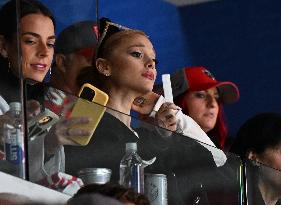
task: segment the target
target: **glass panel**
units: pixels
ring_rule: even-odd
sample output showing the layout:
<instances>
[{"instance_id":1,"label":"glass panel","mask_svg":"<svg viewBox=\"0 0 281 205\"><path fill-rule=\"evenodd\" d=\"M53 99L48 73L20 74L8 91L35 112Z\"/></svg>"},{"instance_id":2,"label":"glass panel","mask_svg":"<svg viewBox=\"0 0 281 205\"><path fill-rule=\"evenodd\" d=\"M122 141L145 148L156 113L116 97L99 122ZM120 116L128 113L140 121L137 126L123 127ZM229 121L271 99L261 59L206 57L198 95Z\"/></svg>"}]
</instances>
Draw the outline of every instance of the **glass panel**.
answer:
<instances>
[{"instance_id":1,"label":"glass panel","mask_svg":"<svg viewBox=\"0 0 281 205\"><path fill-rule=\"evenodd\" d=\"M255 161L247 161L246 164L246 171L247 193L247 204L252 205L276 204L276 205L281 203L281 196L280 192L281 188L281 170L274 169L270 167L261 164Z\"/></svg>"},{"instance_id":2,"label":"glass panel","mask_svg":"<svg viewBox=\"0 0 281 205\"><path fill-rule=\"evenodd\" d=\"M23 89L23 79L21 55L19 34L22 33L18 26L19 18L19 1L14 1L12 6L5 6L1 11L0 27L2 28L0 33L1 39L1 46L0 65L1 69L0 82L0 153L0 171L8 173L21 178L26 178L24 134L24 121L23 112L24 102L23 98L24 94Z\"/></svg>"},{"instance_id":3,"label":"glass panel","mask_svg":"<svg viewBox=\"0 0 281 205\"><path fill-rule=\"evenodd\" d=\"M147 167L145 171L151 173L166 174L168 181L168 204L240 204L242 193L242 183L241 176L242 168L240 158L230 153L225 153L218 149L205 143L178 133L173 133L157 125L163 125L163 123L150 119L151 124L133 118L134 129L141 135L138 145L141 145L140 150L144 159L150 159L155 156L157 159L152 165Z\"/></svg>"},{"instance_id":4,"label":"glass panel","mask_svg":"<svg viewBox=\"0 0 281 205\"><path fill-rule=\"evenodd\" d=\"M74 176L86 177L82 174L78 172L85 168L109 168L112 172L110 181L114 183L119 183L119 170L120 162L125 153L125 144L128 142L137 142L138 152L142 159L151 164L144 169L146 174L164 174L167 179L167 192L169 204L195 204L208 202L218 204L237 204L241 198L240 194L241 178L240 173L241 166L239 158L229 153L224 154L223 152L217 149L180 134L174 133L154 125L145 122L119 112L107 108L93 135L90 140L88 145L84 146L64 146L65 160L65 173ZM53 129L57 126L61 136L65 137L74 131L67 129L68 124L64 119L73 116L72 109L74 105L80 104L80 111L85 111L92 116L92 121L98 122L97 119L104 110L103 106L94 103L88 104L86 108L81 105L87 101L56 89L45 87L43 92L35 92L38 93L45 93L44 101L40 117L33 118L29 123L30 142L29 146L30 154L30 175L32 180L44 184L41 177L59 172L64 172L63 150L55 153L55 157L45 155L45 164L44 171L38 162L43 160L43 146L41 138L52 137ZM132 130L118 119L131 119ZM38 84L32 88L43 89ZM37 100L43 99L42 96L37 95ZM157 191L165 191L163 187ZM153 164L154 157L157 157ZM92 115L91 112L97 112ZM56 126L52 124L57 122ZM50 130L49 126L53 126ZM216 164L214 160L215 155Z\"/></svg>"},{"instance_id":5,"label":"glass panel","mask_svg":"<svg viewBox=\"0 0 281 205\"><path fill-rule=\"evenodd\" d=\"M153 119L148 123L131 116L106 108L98 104L92 103L57 89L38 83L28 87L30 91L35 90L43 95L37 95L32 98L41 102L41 113L28 121L29 140L30 180L54 188L43 179L47 176L59 173L61 177L78 176L86 182L98 179L93 177L93 171L85 168L106 168L112 170L110 182L118 184L120 175L119 171L121 159L125 154L125 144L129 142L137 142L138 153L147 165L144 170L146 178L154 174L151 180L155 180L154 185L159 187L160 182L167 180L167 189L164 185L157 188L145 185L145 193L151 200L155 200L155 190L167 196L169 204L239 204L242 198L241 166L240 159L236 156L229 153L224 153L216 148L180 134L171 132L158 126L163 124ZM46 141L54 137L54 130L62 137L67 138L74 133L74 127L80 127L77 122L69 129L71 118L76 114L72 111L77 108L83 116L91 116L92 120L97 127L86 146L64 146L64 150L60 148L52 155L48 155ZM128 128L120 119L131 120L132 129ZM66 187L56 187L57 190L63 191ZM45 166L40 166L43 161ZM155 176L161 177L155 179Z\"/></svg>"}]
</instances>

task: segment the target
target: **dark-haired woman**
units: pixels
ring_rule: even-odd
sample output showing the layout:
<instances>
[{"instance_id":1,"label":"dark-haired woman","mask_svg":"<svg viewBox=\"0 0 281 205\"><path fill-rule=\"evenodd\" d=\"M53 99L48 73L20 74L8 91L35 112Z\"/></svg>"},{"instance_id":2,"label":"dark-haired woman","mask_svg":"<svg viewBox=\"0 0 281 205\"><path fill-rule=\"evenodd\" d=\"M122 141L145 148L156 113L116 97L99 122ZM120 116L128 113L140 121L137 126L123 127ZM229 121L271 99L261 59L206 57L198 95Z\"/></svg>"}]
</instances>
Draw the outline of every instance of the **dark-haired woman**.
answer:
<instances>
[{"instance_id":1,"label":"dark-haired woman","mask_svg":"<svg viewBox=\"0 0 281 205\"><path fill-rule=\"evenodd\" d=\"M281 113L261 113L247 120L241 127L238 132L230 151L239 155L246 161L247 192L248 204L251 205L281 205Z\"/></svg>"},{"instance_id":2,"label":"dark-haired woman","mask_svg":"<svg viewBox=\"0 0 281 205\"><path fill-rule=\"evenodd\" d=\"M2 6L0 13L0 67L1 71L0 80L0 95L9 103L15 101L20 101L20 78L25 79L31 79L38 82L42 82L47 73L50 69L53 58L55 39L55 21L53 15L47 7L39 1L35 0L11 0ZM64 170L64 156L62 147L55 147L55 153L49 150L53 150L53 145L48 143L48 139L52 139L55 135L58 139L56 132L58 127L54 126L45 136L40 137L36 137L36 140L31 140L29 147L30 171L29 175L31 181L37 181L48 175ZM77 118L77 119L63 119L59 122L70 124L87 124L90 120ZM27 106L31 106L34 116L40 112L40 103L33 101L28 101ZM40 92L28 92L36 88L36 84L27 91L28 97L37 97L44 92L41 88ZM17 31L17 2L20 2L19 22L20 26L19 33ZM89 132L78 130L79 136ZM2 114L0 122L5 122L5 115ZM76 144L70 140L63 143L66 144ZM21 57L17 55L20 46ZM68 134L64 130L64 135Z\"/></svg>"},{"instance_id":3,"label":"dark-haired woman","mask_svg":"<svg viewBox=\"0 0 281 205\"><path fill-rule=\"evenodd\" d=\"M96 67L87 68L93 71L92 76L87 75L91 81L87 80L83 82L90 82L109 94L108 109L98 126L89 144L84 147L71 147L65 146L66 156L66 171L73 174L86 167L104 167L112 169L111 181L118 182L119 176L119 164L122 157L125 153L125 144L128 142L138 142L138 151L142 157L146 160L156 156L156 160L152 165L147 167L145 171L149 172L166 174L168 179L168 192L169 204L192 204L196 198L196 192L205 189L207 185L201 181L217 178L216 171L217 166L221 166L225 163L225 155L223 155L224 159L217 165L212 159L212 154L195 140L175 134L171 138L163 139L161 134L140 128L134 129L130 112L134 101L137 97L142 96L152 91L157 72L156 67L156 54L152 44L146 34L140 31L128 29L122 27L111 22L106 22L105 29L101 36L97 53ZM166 120L167 128L173 130L177 125ZM196 128L198 134L206 136L206 133L198 126L189 128ZM165 109L168 104L175 112L179 111L176 107L170 104L164 103L161 109ZM203 204L203 195L198 204Z\"/></svg>"},{"instance_id":4,"label":"dark-haired woman","mask_svg":"<svg viewBox=\"0 0 281 205\"><path fill-rule=\"evenodd\" d=\"M55 39L55 20L48 8L38 1L34 0L19 0L21 9L19 15L20 22L19 41L17 39L17 29L16 0L12 0L3 5L0 11L0 51L1 87L1 95L6 101L11 102L15 97L19 97L19 93L15 93L18 84L21 68L22 70L23 78L29 78L39 82L43 81L45 76L49 70L53 59ZM20 45L21 49L21 59L18 58L17 53Z\"/></svg>"},{"instance_id":5,"label":"dark-haired woman","mask_svg":"<svg viewBox=\"0 0 281 205\"><path fill-rule=\"evenodd\" d=\"M15 101L21 102L20 96L20 78L29 78L41 82L49 70L53 59L55 39L55 21L53 16L49 9L40 2L36 0L20 0L22 1L11 0L2 6L0 12L0 85L0 94L7 103ZM37 140L30 142L30 179L35 181L43 175L48 172L52 165L42 168L43 147L44 139L38 139ZM20 12L18 13L20 28L18 33L17 31L17 14L16 10L18 1L20 4ZM19 48L21 48L20 52L22 56L18 56ZM1 119L5 118L5 115L1 115Z\"/></svg>"},{"instance_id":6,"label":"dark-haired woman","mask_svg":"<svg viewBox=\"0 0 281 205\"><path fill-rule=\"evenodd\" d=\"M89 184L84 186L80 188L74 196L68 201L67 205L69 204L71 205L73 200L82 196L88 195L99 194L112 198L116 199L122 203L124 205L150 205L150 204L149 200L143 195L145 194L137 193L132 189L130 188L126 188L120 185L107 183L108 184Z\"/></svg>"}]
</instances>

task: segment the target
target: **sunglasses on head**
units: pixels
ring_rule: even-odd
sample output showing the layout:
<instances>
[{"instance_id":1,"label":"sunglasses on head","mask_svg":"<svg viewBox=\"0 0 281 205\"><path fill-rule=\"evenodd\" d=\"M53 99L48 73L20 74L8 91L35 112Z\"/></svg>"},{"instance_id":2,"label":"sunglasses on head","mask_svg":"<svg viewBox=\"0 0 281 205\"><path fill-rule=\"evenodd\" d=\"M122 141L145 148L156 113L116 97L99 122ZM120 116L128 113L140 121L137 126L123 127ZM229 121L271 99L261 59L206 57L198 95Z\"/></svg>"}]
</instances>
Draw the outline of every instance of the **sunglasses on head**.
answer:
<instances>
[{"instance_id":1,"label":"sunglasses on head","mask_svg":"<svg viewBox=\"0 0 281 205\"><path fill-rule=\"evenodd\" d=\"M130 30L130 29L121 25L111 22L110 19L106 18L101 18L99 22L99 28L98 30L100 31L98 37L98 46L97 57L100 57L101 52L100 54L99 50L102 49L103 46L107 39L113 35L114 34L124 30Z\"/></svg>"}]
</instances>

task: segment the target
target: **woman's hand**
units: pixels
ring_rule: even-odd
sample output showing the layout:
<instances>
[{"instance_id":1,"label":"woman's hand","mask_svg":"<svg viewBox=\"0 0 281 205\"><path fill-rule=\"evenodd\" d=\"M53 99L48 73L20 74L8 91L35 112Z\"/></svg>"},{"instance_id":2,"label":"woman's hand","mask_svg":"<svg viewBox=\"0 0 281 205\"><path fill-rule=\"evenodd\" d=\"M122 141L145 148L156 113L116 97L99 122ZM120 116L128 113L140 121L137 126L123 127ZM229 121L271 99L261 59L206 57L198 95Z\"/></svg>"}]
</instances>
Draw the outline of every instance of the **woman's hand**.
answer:
<instances>
[{"instance_id":1,"label":"woman's hand","mask_svg":"<svg viewBox=\"0 0 281 205\"><path fill-rule=\"evenodd\" d=\"M141 96L135 99L132 105L132 110L133 110L143 115L147 115L151 113L157 101L160 96L160 95L157 94L153 92L151 92L143 96Z\"/></svg>"},{"instance_id":2,"label":"woman's hand","mask_svg":"<svg viewBox=\"0 0 281 205\"><path fill-rule=\"evenodd\" d=\"M177 130L177 123L176 114L180 108L174 104L169 102L165 102L167 103L163 103L160 108L157 112L155 116L158 122L158 125L173 132Z\"/></svg>"},{"instance_id":3,"label":"woman's hand","mask_svg":"<svg viewBox=\"0 0 281 205\"><path fill-rule=\"evenodd\" d=\"M71 137L80 136L85 136L85 137L90 135L90 132L84 129L77 127L78 124L79 125L84 125L89 123L91 119L90 118L82 117L76 118L62 119L53 126L45 137L45 152L49 155L54 154L61 145L71 145L78 146L79 144L72 140ZM73 127L74 124L76 127Z\"/></svg>"}]
</instances>

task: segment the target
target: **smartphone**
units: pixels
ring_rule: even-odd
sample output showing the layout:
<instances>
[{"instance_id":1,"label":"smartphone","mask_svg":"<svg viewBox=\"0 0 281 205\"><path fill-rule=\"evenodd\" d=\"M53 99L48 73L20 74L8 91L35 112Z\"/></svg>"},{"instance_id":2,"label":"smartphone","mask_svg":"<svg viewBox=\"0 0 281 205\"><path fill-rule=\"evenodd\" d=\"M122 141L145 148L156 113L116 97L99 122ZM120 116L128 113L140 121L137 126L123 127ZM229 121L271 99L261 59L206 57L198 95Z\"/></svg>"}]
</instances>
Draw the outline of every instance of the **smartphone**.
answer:
<instances>
[{"instance_id":1,"label":"smartphone","mask_svg":"<svg viewBox=\"0 0 281 205\"><path fill-rule=\"evenodd\" d=\"M81 88L79 94L79 98L76 102L70 115L70 117L89 117L92 119L88 124L82 125L76 125L72 126L75 128L75 127L83 129L90 131L90 134L87 136L75 136L71 137L71 139L79 144L84 146L88 144L94 132L104 113L106 109L105 105L107 104L108 100L108 95L94 86L88 83L85 83Z\"/></svg>"}]
</instances>

